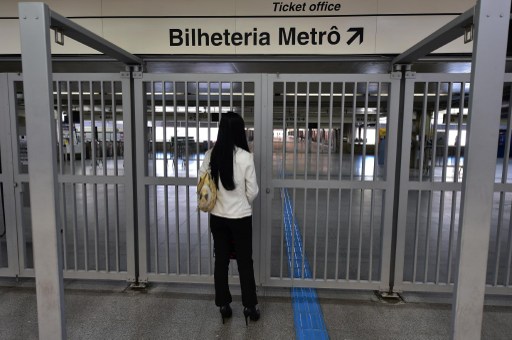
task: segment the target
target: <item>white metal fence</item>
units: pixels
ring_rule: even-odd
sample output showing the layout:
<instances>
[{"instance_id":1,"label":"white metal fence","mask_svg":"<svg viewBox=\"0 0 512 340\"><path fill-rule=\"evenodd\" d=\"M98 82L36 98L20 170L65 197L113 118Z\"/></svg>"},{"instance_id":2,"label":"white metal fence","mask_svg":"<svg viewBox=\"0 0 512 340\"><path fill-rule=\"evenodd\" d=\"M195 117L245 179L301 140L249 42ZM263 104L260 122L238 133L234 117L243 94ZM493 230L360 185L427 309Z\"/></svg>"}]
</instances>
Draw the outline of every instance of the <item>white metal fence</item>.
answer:
<instances>
[{"instance_id":1,"label":"white metal fence","mask_svg":"<svg viewBox=\"0 0 512 340\"><path fill-rule=\"evenodd\" d=\"M55 143L57 150L60 205L61 231L63 245L64 277L71 278L135 280L133 240L134 234L133 202L131 161L131 154L123 151L131 148L131 127L129 79L122 79L120 74L54 74L55 123L57 128L57 139ZM16 254L19 259L19 276L33 276L33 261L28 166L27 139L23 95L23 85L21 76L9 74L7 83L9 96L9 124L3 126L12 146L3 156L12 161L12 178L15 189L11 205L15 207L13 217L9 222L15 226L15 235L9 235L10 244L14 238L18 240Z\"/></svg>"},{"instance_id":2,"label":"white metal fence","mask_svg":"<svg viewBox=\"0 0 512 340\"><path fill-rule=\"evenodd\" d=\"M180 282L211 282L213 273L213 247L206 214L197 212L195 190L198 166L216 138L218 122L223 111L234 110L245 117L248 139L256 159L261 191L254 208L254 253L258 283L268 286L299 286L359 289L387 289L394 264L394 290L449 291L453 285L459 218L461 184L464 173L464 156L470 74L410 74L401 84L400 75L252 75L144 74L134 81L117 74L54 74L55 121L57 129L60 204L65 278L74 278ZM0 85L0 276L33 276L33 267L26 139L21 75L1 74ZM487 278L490 293L509 293L512 256L510 160L512 133L510 107L503 109L497 154L495 194ZM510 100L512 77L506 74L504 103ZM400 86L404 86L404 120L399 121ZM393 249L393 211L396 204L398 211L395 249ZM131 116L131 85L135 96L134 121ZM131 167L134 147L137 167ZM401 157L401 169L396 169L396 157Z\"/></svg>"},{"instance_id":3,"label":"white metal fence","mask_svg":"<svg viewBox=\"0 0 512 340\"><path fill-rule=\"evenodd\" d=\"M267 192L263 197L264 204L263 217L265 253L264 257L266 285L299 285L337 288L384 289L388 285L391 244L392 212L388 204L393 201L395 156L398 117L399 80L387 75L289 75L269 76L267 85L269 113L264 121L264 160L269 166L261 170Z\"/></svg>"},{"instance_id":4,"label":"white metal fence","mask_svg":"<svg viewBox=\"0 0 512 340\"><path fill-rule=\"evenodd\" d=\"M213 245L208 226L208 216L197 209L196 194L197 172L207 149L211 148L217 137L218 123L222 113L231 110L239 113L245 118L248 142L257 159L260 154L259 144L253 143L260 140L258 127L261 119L261 75L188 75L144 74L142 79L137 79L135 83L137 128L137 146L138 197L140 273L140 280L165 281L211 282L213 273Z\"/></svg>"},{"instance_id":5,"label":"white metal fence","mask_svg":"<svg viewBox=\"0 0 512 340\"><path fill-rule=\"evenodd\" d=\"M464 175L464 156L470 84L469 74L413 74L405 83L405 102L402 145L403 146L400 191L395 289L400 290L441 291L452 291L457 260L456 249L459 227L459 214L461 201L462 179ZM496 176L494 204L495 208L492 216L487 275L488 293L509 293L512 246L510 208L512 200L510 196L509 172L511 135L511 118L509 105L501 113L500 138L496 155ZM506 74L503 101L509 103L512 77Z\"/></svg>"}]
</instances>

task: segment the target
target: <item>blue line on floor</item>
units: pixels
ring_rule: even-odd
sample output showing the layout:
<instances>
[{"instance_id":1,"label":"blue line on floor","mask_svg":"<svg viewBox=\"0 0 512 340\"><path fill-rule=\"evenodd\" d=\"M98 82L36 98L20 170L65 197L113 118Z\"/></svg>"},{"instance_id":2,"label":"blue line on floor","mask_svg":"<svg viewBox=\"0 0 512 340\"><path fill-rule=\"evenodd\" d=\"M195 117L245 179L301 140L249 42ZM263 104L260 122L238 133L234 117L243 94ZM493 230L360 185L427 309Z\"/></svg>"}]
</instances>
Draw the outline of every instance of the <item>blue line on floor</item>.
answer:
<instances>
[{"instance_id":1,"label":"blue line on floor","mask_svg":"<svg viewBox=\"0 0 512 340\"><path fill-rule=\"evenodd\" d=\"M318 300L316 289L312 288L304 288L292 287L291 292L294 314L294 320L296 332L296 339L302 340L317 339L329 339L322 312ZM310 266L306 256L302 257L303 251L302 238L298 224L295 218L290 198L287 189L281 188L281 196L284 203L284 228L285 240L287 248L288 263L291 274L295 278L301 278L304 273L304 278L312 278Z\"/></svg>"}]
</instances>

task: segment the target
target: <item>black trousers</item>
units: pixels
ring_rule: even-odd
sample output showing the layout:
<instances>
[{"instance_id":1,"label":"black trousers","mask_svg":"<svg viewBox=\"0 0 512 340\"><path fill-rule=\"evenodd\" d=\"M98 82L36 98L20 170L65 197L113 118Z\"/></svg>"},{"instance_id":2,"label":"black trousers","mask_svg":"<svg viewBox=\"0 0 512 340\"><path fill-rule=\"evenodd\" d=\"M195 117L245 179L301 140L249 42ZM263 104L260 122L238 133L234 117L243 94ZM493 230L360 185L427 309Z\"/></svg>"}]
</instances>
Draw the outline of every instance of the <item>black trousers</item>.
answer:
<instances>
[{"instance_id":1,"label":"black trousers","mask_svg":"<svg viewBox=\"0 0 512 340\"><path fill-rule=\"evenodd\" d=\"M222 306L232 302L232 297L229 290L228 281L229 258L231 246L231 240L233 240L234 244L242 294L242 303L244 307L250 307L254 306L258 303L256 293L252 254L252 216L246 217L239 219L231 219L210 215L210 226L214 241L215 257L214 282L215 282L215 305Z\"/></svg>"}]
</instances>

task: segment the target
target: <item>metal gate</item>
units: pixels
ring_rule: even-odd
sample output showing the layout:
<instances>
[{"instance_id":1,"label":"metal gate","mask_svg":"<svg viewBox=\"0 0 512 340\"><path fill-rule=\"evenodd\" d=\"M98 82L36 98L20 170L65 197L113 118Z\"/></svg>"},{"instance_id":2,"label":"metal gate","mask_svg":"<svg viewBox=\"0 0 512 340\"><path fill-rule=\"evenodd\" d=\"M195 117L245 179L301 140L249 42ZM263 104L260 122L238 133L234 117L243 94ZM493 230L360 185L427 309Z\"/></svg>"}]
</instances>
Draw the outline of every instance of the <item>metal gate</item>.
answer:
<instances>
[{"instance_id":1,"label":"metal gate","mask_svg":"<svg viewBox=\"0 0 512 340\"><path fill-rule=\"evenodd\" d=\"M452 291L457 260L456 248L459 228L459 218L462 184L464 173L464 157L470 84L470 74L417 74L411 73L405 84L402 162L401 175L397 240L397 258L395 276L395 290L400 291ZM494 205L491 225L487 277L487 292L510 294L512 249L511 207L512 202L509 165L510 161L512 127L510 105L502 109L496 167ZM503 98L508 104L511 96L512 75L506 73Z\"/></svg>"},{"instance_id":2,"label":"metal gate","mask_svg":"<svg viewBox=\"0 0 512 340\"><path fill-rule=\"evenodd\" d=\"M512 74L505 74L504 79L503 98L503 102L509 105L502 108L500 129L499 134L497 156L495 179L493 205L494 203L491 226L491 234L489 248L488 266L486 284L487 282L487 293L512 294L511 272L512 268L512 170L511 162L512 147L512 108L510 104L512 97Z\"/></svg>"},{"instance_id":3,"label":"metal gate","mask_svg":"<svg viewBox=\"0 0 512 340\"><path fill-rule=\"evenodd\" d=\"M263 126L264 162L267 166L261 169L265 192L263 212L265 229L263 257L265 284L281 286L302 286L332 288L371 289L387 289L389 280L395 164L400 88L400 74L376 74L372 75L269 75L267 90L269 109Z\"/></svg>"},{"instance_id":4,"label":"metal gate","mask_svg":"<svg viewBox=\"0 0 512 340\"><path fill-rule=\"evenodd\" d=\"M63 251L64 277L71 278L135 280L133 197L133 182L131 153L123 150L131 150L130 79L121 79L121 74L54 74L54 85L55 121L57 133L55 144L57 149L61 228ZM17 237L17 254L9 253L9 260L19 262L19 268L12 266L17 276L34 276L33 262L27 141L24 105L22 76L9 74L7 78L9 114L3 115L2 136L10 136L10 140L2 139L2 162L12 162L12 175L7 172L2 184L7 183L12 178L14 191L7 196L8 185L4 185L4 204L17 214L7 214L10 237L8 244L14 245Z\"/></svg>"},{"instance_id":5,"label":"metal gate","mask_svg":"<svg viewBox=\"0 0 512 340\"><path fill-rule=\"evenodd\" d=\"M196 196L197 173L206 150L212 147L216 139L219 120L223 112L230 110L240 113L244 118L250 147L255 155L256 167L260 167L261 152L259 144L261 120L261 75L244 75L144 74L135 83L137 172L140 276L140 281L213 282L213 247L208 225L208 215L197 210ZM259 202L254 203L254 241L259 245ZM259 256L256 246L255 258ZM232 273L237 274L233 264Z\"/></svg>"},{"instance_id":6,"label":"metal gate","mask_svg":"<svg viewBox=\"0 0 512 340\"><path fill-rule=\"evenodd\" d=\"M131 82L119 74L54 74L55 119L57 139L64 268L65 278L135 280L139 262L139 281L211 282L213 273L213 247L206 214L196 211L197 171L207 149L214 145L220 114L231 109L244 115L250 147L254 151L261 191L254 207L254 256L258 283L269 286L305 286L325 288L387 289L393 263L395 291L450 291L453 285L458 232L470 74L408 74L404 83L404 121L398 122L400 75L250 75L144 74L134 82L136 144L132 145ZM32 242L22 77L14 74L2 74L0 84L0 276L33 276ZM512 187L509 179L512 131L510 106L503 109L497 154L495 193L487 275L488 293L510 293L512 261ZM392 204L398 204L396 261L392 263ZM505 75L504 103L511 97L512 75ZM132 148L137 152L137 179L132 172ZM401 169L395 169L395 159L401 143ZM394 188L400 187L399 200L394 202ZM399 124L403 126L402 139L397 141ZM395 171L399 171L400 183L395 183ZM138 240L133 228L138 219ZM233 277L238 272L232 263Z\"/></svg>"}]
</instances>

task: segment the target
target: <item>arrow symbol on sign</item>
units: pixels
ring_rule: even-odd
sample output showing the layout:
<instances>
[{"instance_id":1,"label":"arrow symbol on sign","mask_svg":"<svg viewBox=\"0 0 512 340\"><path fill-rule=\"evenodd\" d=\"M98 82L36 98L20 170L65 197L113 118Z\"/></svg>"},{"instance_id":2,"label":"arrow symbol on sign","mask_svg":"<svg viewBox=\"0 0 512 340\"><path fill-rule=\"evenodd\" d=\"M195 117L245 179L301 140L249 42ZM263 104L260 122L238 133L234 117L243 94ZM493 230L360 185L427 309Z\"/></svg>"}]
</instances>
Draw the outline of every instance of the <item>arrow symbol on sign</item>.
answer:
<instances>
[{"instance_id":1,"label":"arrow symbol on sign","mask_svg":"<svg viewBox=\"0 0 512 340\"><path fill-rule=\"evenodd\" d=\"M354 42L357 37L359 37L359 45L361 45L363 41L363 36L364 28L362 27L357 27L355 28L349 28L347 32L355 32L353 36L347 41L347 44L350 45Z\"/></svg>"}]
</instances>

